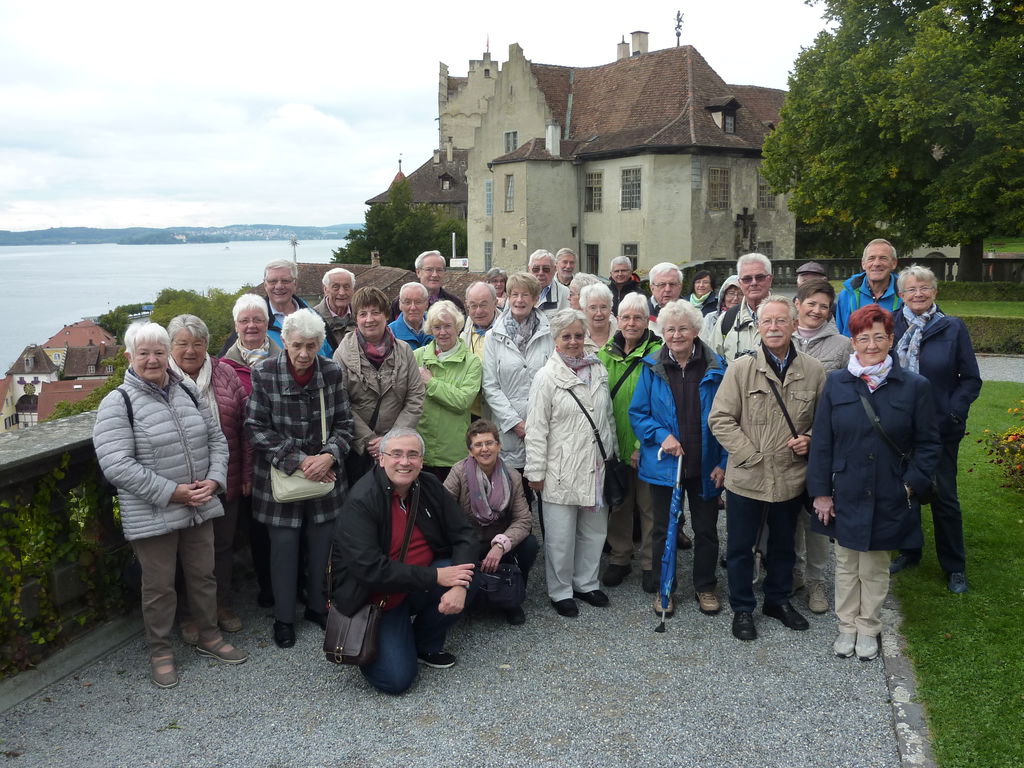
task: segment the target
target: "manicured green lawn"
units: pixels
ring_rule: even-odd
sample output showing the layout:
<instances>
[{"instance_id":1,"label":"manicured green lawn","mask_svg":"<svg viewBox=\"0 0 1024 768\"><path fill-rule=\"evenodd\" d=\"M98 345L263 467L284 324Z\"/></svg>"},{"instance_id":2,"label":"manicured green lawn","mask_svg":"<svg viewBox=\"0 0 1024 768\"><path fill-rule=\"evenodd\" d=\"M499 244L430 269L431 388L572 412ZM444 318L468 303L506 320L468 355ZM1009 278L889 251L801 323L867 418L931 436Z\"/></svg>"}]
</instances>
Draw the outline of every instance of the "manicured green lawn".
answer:
<instances>
[{"instance_id":1,"label":"manicured green lawn","mask_svg":"<svg viewBox=\"0 0 1024 768\"><path fill-rule=\"evenodd\" d=\"M1024 317L1024 302L976 301L942 301L941 294L937 302L944 314L962 316Z\"/></svg>"},{"instance_id":2,"label":"manicured green lawn","mask_svg":"<svg viewBox=\"0 0 1024 768\"><path fill-rule=\"evenodd\" d=\"M970 411L969 430L960 447L959 493L963 511L970 593L958 597L948 592L934 553L930 514L924 510L926 550L921 565L893 577L904 618L903 629L919 682L918 694L925 704L937 757L941 768L1024 766L1024 525L1024 495L1001 486L1002 473L988 462L983 444L984 430L1003 431L1014 423L1006 410L1024 400L1024 385L989 381Z\"/></svg>"},{"instance_id":3,"label":"manicured green lawn","mask_svg":"<svg viewBox=\"0 0 1024 768\"><path fill-rule=\"evenodd\" d=\"M1004 238L990 238L985 240L985 251L993 251L1005 253L1020 253L1024 252L1024 238L1015 238L1008 237Z\"/></svg>"}]
</instances>

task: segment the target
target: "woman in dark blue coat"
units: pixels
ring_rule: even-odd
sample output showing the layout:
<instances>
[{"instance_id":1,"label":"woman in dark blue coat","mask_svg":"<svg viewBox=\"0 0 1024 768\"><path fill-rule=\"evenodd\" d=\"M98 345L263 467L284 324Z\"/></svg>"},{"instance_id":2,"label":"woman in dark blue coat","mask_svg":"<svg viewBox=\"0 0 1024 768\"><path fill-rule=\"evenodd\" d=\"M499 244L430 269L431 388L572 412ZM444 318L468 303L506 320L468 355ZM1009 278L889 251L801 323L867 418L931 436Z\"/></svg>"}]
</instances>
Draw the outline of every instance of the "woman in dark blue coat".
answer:
<instances>
[{"instance_id":1,"label":"woman in dark blue coat","mask_svg":"<svg viewBox=\"0 0 1024 768\"><path fill-rule=\"evenodd\" d=\"M838 657L877 658L881 607L889 587L888 550L921 541L919 494L930 487L940 448L930 384L923 377L902 369L890 352L894 339L892 314L873 303L854 312L848 321L854 350L847 367L829 374L815 414L807 476L807 491L814 501L814 529L836 539L835 605L840 631L833 648ZM860 398L866 397L889 441L879 433Z\"/></svg>"},{"instance_id":2,"label":"woman in dark blue coat","mask_svg":"<svg viewBox=\"0 0 1024 768\"><path fill-rule=\"evenodd\" d=\"M940 440L942 444L936 476L936 497L931 505L938 562L946 574L949 591L959 594L967 591L962 515L957 493L957 468L959 444L964 435L970 405L979 395L982 383L977 362L966 326L959 318L944 315L936 306L937 284L932 270L913 264L901 272L896 285L904 307L895 316L895 348L902 368L922 374L931 384L935 403ZM904 546L889 568L894 573L920 562L922 549Z\"/></svg>"}]
</instances>

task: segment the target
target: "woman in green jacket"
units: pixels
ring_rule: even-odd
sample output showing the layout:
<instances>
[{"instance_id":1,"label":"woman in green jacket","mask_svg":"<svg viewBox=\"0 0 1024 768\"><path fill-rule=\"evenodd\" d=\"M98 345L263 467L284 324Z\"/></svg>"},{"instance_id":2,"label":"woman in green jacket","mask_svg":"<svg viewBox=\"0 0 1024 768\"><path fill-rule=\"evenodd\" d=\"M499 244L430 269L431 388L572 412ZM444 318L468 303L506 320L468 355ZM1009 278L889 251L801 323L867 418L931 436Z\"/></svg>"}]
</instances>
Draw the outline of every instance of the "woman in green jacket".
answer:
<instances>
[{"instance_id":1,"label":"woman in green jacket","mask_svg":"<svg viewBox=\"0 0 1024 768\"><path fill-rule=\"evenodd\" d=\"M434 303L428 311L423 330L434 337L433 341L413 352L426 390L422 415L417 429L426 443L424 469L433 473L443 482L452 466L465 458L464 436L470 423L470 407L480 390L482 382L482 368L480 359L469 350L459 335L464 323L464 316L452 301L442 300Z\"/></svg>"},{"instance_id":2,"label":"woman in green jacket","mask_svg":"<svg viewBox=\"0 0 1024 768\"><path fill-rule=\"evenodd\" d=\"M639 292L625 295L619 306L618 329L597 354L608 371L608 385L611 390L613 413L620 456L630 467L630 485L625 502L611 509L608 525L607 542L611 550L609 564L601 579L606 586L618 586L630 572L634 548L633 539L634 517L639 516L641 523L640 561L642 572L642 587L649 592L657 591L658 579L652 568L651 536L653 523L650 489L637 476L639 444L630 423L628 411L636 385L643 367L640 363L644 357L660 349L663 341L648 328L649 310L645 296Z\"/></svg>"}]
</instances>

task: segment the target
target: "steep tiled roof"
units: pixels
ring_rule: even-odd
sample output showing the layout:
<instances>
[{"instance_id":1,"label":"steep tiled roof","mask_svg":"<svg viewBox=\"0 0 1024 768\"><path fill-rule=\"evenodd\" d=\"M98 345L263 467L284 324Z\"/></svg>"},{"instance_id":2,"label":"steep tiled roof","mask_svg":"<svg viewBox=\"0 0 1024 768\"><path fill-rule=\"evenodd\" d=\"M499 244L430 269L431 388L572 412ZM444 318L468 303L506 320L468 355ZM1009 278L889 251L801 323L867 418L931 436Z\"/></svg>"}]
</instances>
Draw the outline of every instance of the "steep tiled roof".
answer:
<instances>
[{"instance_id":1,"label":"steep tiled roof","mask_svg":"<svg viewBox=\"0 0 1024 768\"><path fill-rule=\"evenodd\" d=\"M66 326L41 345L44 348L60 348L68 346L84 346L88 344L114 343L115 339L105 330L91 320L83 320Z\"/></svg>"},{"instance_id":2,"label":"steep tiled roof","mask_svg":"<svg viewBox=\"0 0 1024 768\"><path fill-rule=\"evenodd\" d=\"M766 125L774 125L778 123L782 106L787 92L783 90L750 85L728 85L732 92L740 103L752 112L754 117Z\"/></svg>"},{"instance_id":3,"label":"steep tiled roof","mask_svg":"<svg viewBox=\"0 0 1024 768\"><path fill-rule=\"evenodd\" d=\"M410 186L411 195L413 203L450 204L465 204L468 200L466 177L468 150L455 149L453 153L452 161L448 163L446 154L443 150L438 153L439 158L436 164L432 158L411 173L407 178ZM388 202L388 190L366 201L370 205ZM441 177L446 174L450 180L450 189L442 189Z\"/></svg>"},{"instance_id":4,"label":"steep tiled roof","mask_svg":"<svg viewBox=\"0 0 1024 768\"><path fill-rule=\"evenodd\" d=\"M572 88L573 67L538 64L530 63L530 69L552 113L552 119L564 128L569 99Z\"/></svg>"},{"instance_id":5,"label":"steep tiled roof","mask_svg":"<svg viewBox=\"0 0 1024 768\"><path fill-rule=\"evenodd\" d=\"M41 347L33 344L26 347L18 356L7 373L20 375L27 374L52 374L57 372L57 367ZM26 367L25 362L26 358L30 358L32 362L30 367Z\"/></svg>"},{"instance_id":6,"label":"steep tiled roof","mask_svg":"<svg viewBox=\"0 0 1024 768\"><path fill-rule=\"evenodd\" d=\"M116 356L123 353L124 347L119 345L107 344L80 346L67 348L63 371L63 375L67 378L72 378L88 376L101 376L105 375L102 365L102 361ZM89 366L93 366L93 370L89 372Z\"/></svg>"},{"instance_id":7,"label":"steep tiled roof","mask_svg":"<svg viewBox=\"0 0 1024 768\"><path fill-rule=\"evenodd\" d=\"M102 379L86 379L88 380L47 382L42 384L37 405L39 422L44 421L51 415L56 405L61 402L80 402L93 391L107 383Z\"/></svg>"},{"instance_id":8,"label":"steep tiled roof","mask_svg":"<svg viewBox=\"0 0 1024 768\"><path fill-rule=\"evenodd\" d=\"M556 159L548 152L545 138L535 138L529 140L512 152L494 159L492 162L496 164L526 160L547 160L571 158L580 142L561 140L560 145L559 155Z\"/></svg>"}]
</instances>

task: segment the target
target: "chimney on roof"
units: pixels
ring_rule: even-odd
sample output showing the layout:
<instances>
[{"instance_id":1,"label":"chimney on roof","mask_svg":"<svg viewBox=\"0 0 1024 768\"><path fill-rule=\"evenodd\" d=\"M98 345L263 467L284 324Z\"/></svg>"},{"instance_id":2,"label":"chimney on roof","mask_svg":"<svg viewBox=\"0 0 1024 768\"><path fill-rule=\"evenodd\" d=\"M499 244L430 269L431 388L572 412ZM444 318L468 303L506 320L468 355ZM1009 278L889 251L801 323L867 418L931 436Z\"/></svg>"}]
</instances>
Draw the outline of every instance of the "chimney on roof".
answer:
<instances>
[{"instance_id":1,"label":"chimney on roof","mask_svg":"<svg viewBox=\"0 0 1024 768\"><path fill-rule=\"evenodd\" d=\"M381 267L380 256L380 252L376 250L372 250L370 255L371 261L371 267Z\"/></svg>"},{"instance_id":2,"label":"chimney on roof","mask_svg":"<svg viewBox=\"0 0 1024 768\"><path fill-rule=\"evenodd\" d=\"M648 32L644 31L635 31L631 33L632 43L632 55L636 56L640 54L646 54L648 51Z\"/></svg>"},{"instance_id":3,"label":"chimney on roof","mask_svg":"<svg viewBox=\"0 0 1024 768\"><path fill-rule=\"evenodd\" d=\"M453 161L453 140L451 136L448 136L445 148L446 150L446 162L450 165Z\"/></svg>"},{"instance_id":4,"label":"chimney on roof","mask_svg":"<svg viewBox=\"0 0 1024 768\"><path fill-rule=\"evenodd\" d=\"M547 123L545 135L546 149L553 157L558 157L560 154L561 129L557 122L552 121Z\"/></svg>"},{"instance_id":5,"label":"chimney on roof","mask_svg":"<svg viewBox=\"0 0 1024 768\"><path fill-rule=\"evenodd\" d=\"M621 41L617 46L617 52L616 59L617 61L629 58L630 54L630 47L623 37Z\"/></svg>"}]
</instances>

